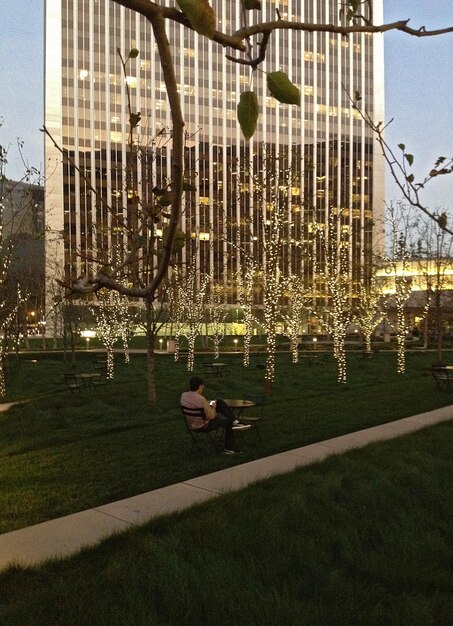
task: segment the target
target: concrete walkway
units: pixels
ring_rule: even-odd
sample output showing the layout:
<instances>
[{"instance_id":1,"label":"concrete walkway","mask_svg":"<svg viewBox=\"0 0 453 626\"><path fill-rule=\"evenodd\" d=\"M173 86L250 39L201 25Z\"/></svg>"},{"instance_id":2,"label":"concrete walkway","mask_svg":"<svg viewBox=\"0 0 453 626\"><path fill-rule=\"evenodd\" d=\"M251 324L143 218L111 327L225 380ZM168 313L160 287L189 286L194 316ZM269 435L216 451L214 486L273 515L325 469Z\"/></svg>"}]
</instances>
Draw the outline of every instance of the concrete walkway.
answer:
<instances>
[{"instance_id":1,"label":"concrete walkway","mask_svg":"<svg viewBox=\"0 0 453 626\"><path fill-rule=\"evenodd\" d=\"M370 443L391 439L453 418L453 405L436 410L345 435L236 466L139 495L0 535L0 571L12 564L35 565L54 557L70 556L85 547L94 545L109 536L142 524L163 514L175 512L220 496L226 493L244 488L254 482L278 474L282 474L324 459L329 456L365 446Z\"/></svg>"}]
</instances>

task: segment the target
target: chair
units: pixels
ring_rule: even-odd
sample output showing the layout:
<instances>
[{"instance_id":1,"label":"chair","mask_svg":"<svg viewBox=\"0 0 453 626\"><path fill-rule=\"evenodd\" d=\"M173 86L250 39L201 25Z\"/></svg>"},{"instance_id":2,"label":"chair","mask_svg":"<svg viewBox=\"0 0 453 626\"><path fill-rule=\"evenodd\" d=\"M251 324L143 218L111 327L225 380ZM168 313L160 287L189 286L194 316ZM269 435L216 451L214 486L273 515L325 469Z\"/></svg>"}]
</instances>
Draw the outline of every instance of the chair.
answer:
<instances>
[{"instance_id":1,"label":"chair","mask_svg":"<svg viewBox=\"0 0 453 626\"><path fill-rule=\"evenodd\" d=\"M431 366L431 372L433 377L439 390L444 391L450 391L451 387L450 386L450 380L449 371L445 367L441 366Z\"/></svg>"},{"instance_id":2,"label":"chair","mask_svg":"<svg viewBox=\"0 0 453 626\"><path fill-rule=\"evenodd\" d=\"M202 363L204 371L204 374L208 376L217 376L217 372L215 368L210 362L204 362Z\"/></svg>"},{"instance_id":3,"label":"chair","mask_svg":"<svg viewBox=\"0 0 453 626\"><path fill-rule=\"evenodd\" d=\"M248 400L254 402L256 408L258 407L257 415L252 416L247 414L241 414L240 421L245 423L250 424L255 431L257 438L261 440L260 425L263 415L263 408L267 401L266 395L262 394L244 394L243 397L244 400Z\"/></svg>"},{"instance_id":4,"label":"chair","mask_svg":"<svg viewBox=\"0 0 453 626\"><path fill-rule=\"evenodd\" d=\"M83 388L84 386L83 382L82 382L77 378L75 374L64 374L64 379L66 387L73 393L77 390Z\"/></svg>"},{"instance_id":5,"label":"chair","mask_svg":"<svg viewBox=\"0 0 453 626\"><path fill-rule=\"evenodd\" d=\"M200 440L204 438L208 445L212 445L216 452L220 452L223 447L223 436L224 428L220 427L214 429L210 428L205 416L204 410L201 408L191 408L181 405L181 410L186 428L193 442L200 451L203 451L203 445L200 445ZM190 418L194 417L201 417L207 426L201 429L193 429L190 424Z\"/></svg>"}]
</instances>

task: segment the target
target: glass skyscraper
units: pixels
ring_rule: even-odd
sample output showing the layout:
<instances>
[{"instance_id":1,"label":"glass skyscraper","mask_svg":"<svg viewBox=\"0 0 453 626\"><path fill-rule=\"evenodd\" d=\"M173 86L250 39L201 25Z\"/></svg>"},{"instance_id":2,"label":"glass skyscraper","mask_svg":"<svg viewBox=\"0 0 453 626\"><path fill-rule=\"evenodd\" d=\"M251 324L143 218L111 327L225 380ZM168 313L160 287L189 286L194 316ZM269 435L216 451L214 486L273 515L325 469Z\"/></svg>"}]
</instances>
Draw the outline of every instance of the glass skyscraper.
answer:
<instances>
[{"instance_id":1,"label":"glass skyscraper","mask_svg":"<svg viewBox=\"0 0 453 626\"><path fill-rule=\"evenodd\" d=\"M238 269L240 250L246 246L259 263L264 252L260 246L262 229L269 220L272 204L258 200L254 182L271 163L278 162L279 176L291 176L284 211L286 247L281 257L282 271L298 274L309 286L310 276L300 244L307 240L312 222L327 224L328 216L335 212L347 240L351 284L358 284L370 270L374 225L383 211L384 189L383 161L371 132L350 102L350 96L359 91L361 105L376 121L384 119L383 36L359 33L347 37L331 33L310 33L281 30L272 34L265 59L256 72L225 58L224 48L169 20L166 28L172 49L185 123L185 177L195 187L184 195L181 228L188 240L180 255L185 259L196 257L199 270L211 273L216 283L227 285ZM108 261L108 251L124 247L124 223L130 222L132 210L143 212L154 203L152 188L165 186L170 179L171 123L162 70L150 25L144 18L109 0L46 0L45 125L63 154L46 138L46 207L48 278L52 281L57 267L67 281L95 270L96 262ZM275 20L277 8L282 20L339 24L338 0L263 0L262 11L249 11L249 17L263 21ZM250 141L244 141L235 112L241 92L251 89L257 93L261 109L256 133ZM301 90L301 106L279 104L267 91L266 72L283 70ZM231 33L242 26L240 3L211 0L220 30ZM153 246L165 231L165 210L143 232ZM129 142L129 111L140 112L141 120L134 132L134 148ZM373 23L382 23L382 0L372 1ZM234 290L225 290L225 300L234 303L237 299ZM121 66L133 47L140 53ZM161 3L174 6L170 0Z\"/></svg>"}]
</instances>

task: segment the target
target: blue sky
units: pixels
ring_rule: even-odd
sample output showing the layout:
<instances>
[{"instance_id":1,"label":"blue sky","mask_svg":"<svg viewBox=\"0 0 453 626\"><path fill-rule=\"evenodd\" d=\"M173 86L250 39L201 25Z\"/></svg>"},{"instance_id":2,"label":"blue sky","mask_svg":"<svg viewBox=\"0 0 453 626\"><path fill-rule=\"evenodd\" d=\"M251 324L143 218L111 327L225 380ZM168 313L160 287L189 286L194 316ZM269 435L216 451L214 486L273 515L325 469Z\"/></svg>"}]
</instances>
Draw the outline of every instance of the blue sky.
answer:
<instances>
[{"instance_id":1,"label":"blue sky","mask_svg":"<svg viewBox=\"0 0 453 626\"><path fill-rule=\"evenodd\" d=\"M420 39L397 33L390 32L385 34L386 121L393 120L388 129L387 140L393 147L402 142L415 157L415 174L421 179L431 168L437 156L453 156L453 35ZM43 30L44 0L0 0L0 75L3 81L0 96L0 118L4 124L0 127L0 145L10 146L6 174L11 178L20 178L23 170L16 148L17 136L24 142L24 153L29 164L40 167L43 161L42 146L42 135L39 130L43 123ZM384 0L386 21L410 18L412 27L436 28L453 24L453 0ZM453 210L453 175L434 180L422 198L425 204L433 209L449 208ZM391 185L387 184L387 201L398 198Z\"/></svg>"}]
</instances>

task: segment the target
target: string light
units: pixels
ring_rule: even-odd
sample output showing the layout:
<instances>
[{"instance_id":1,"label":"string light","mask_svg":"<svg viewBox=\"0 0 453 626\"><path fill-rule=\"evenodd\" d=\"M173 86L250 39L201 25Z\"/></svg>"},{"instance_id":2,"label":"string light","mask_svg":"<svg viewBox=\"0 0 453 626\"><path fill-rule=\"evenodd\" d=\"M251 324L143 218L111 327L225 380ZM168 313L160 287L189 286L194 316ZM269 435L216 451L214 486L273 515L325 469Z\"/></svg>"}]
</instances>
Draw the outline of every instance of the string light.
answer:
<instances>
[{"instance_id":1,"label":"string light","mask_svg":"<svg viewBox=\"0 0 453 626\"><path fill-rule=\"evenodd\" d=\"M386 303L373 276L368 286L362 283L355 308L354 320L360 327L365 343L365 350L370 353L372 349L372 335L375 329L385 317L385 309Z\"/></svg>"},{"instance_id":2,"label":"string light","mask_svg":"<svg viewBox=\"0 0 453 626\"><path fill-rule=\"evenodd\" d=\"M0 343L0 397L6 396L6 383L4 366L5 356L8 350L8 346L12 324L17 320L17 314L21 305L26 301L26 295L22 294L20 286L18 284L15 293L13 297L6 296L7 291L6 289L5 297L0 303L0 332L2 336ZM0 280L0 285L5 292L8 278L7 275L10 264L10 257L8 253L1 259ZM19 339L18 332L13 336L16 343ZM2 237L1 228L0 226L0 242Z\"/></svg>"},{"instance_id":3,"label":"string light","mask_svg":"<svg viewBox=\"0 0 453 626\"><path fill-rule=\"evenodd\" d=\"M253 311L253 304L254 282L256 267L251 258L247 255L245 263L244 274L244 279L242 275L242 268L239 269L237 277L238 283L237 287L238 299L240 305L243 313L245 332L243 343L243 363L244 367L248 367L250 363L250 350L251 340L255 318Z\"/></svg>"},{"instance_id":4,"label":"string light","mask_svg":"<svg viewBox=\"0 0 453 626\"><path fill-rule=\"evenodd\" d=\"M106 349L107 353L107 370L106 375L108 379L112 379L114 375L114 345L118 338L122 339L125 358L125 362L129 363L129 355L127 331L130 325L129 304L128 299L124 296L115 291L110 291L102 289L97 293L98 301L98 306L92 309L96 319L96 333L102 343Z\"/></svg>"},{"instance_id":5,"label":"string light","mask_svg":"<svg viewBox=\"0 0 453 626\"><path fill-rule=\"evenodd\" d=\"M290 339L292 358L292 363L298 363L299 358L298 349L298 342L302 313L305 308L304 303L304 298L305 292L299 276L291 275L283 281L286 296L288 300L288 313L282 312L282 317L285 323L285 327L284 334Z\"/></svg>"},{"instance_id":6,"label":"string light","mask_svg":"<svg viewBox=\"0 0 453 626\"><path fill-rule=\"evenodd\" d=\"M318 243L320 254L316 255L312 252L313 264L315 276L314 283L318 283L320 290L328 299L328 305L324 309L317 306L311 308L313 314L318 318L333 340L333 351L338 367L337 381L345 385L347 381L347 369L345 344L347 330L352 321L351 302L351 292L348 268L347 241L348 233L340 227L340 216L331 211L328 218L327 229L322 225L314 223L312 229L314 236L314 243ZM315 295L312 299L315 303Z\"/></svg>"},{"instance_id":7,"label":"string light","mask_svg":"<svg viewBox=\"0 0 453 626\"><path fill-rule=\"evenodd\" d=\"M188 354L187 367L188 371L193 371L195 350L195 342L196 338L200 333L205 314L205 310L208 287L211 279L210 273L199 277L195 265L191 265L184 276L180 278L178 285L173 294L173 313L177 328L178 336L182 335L187 338L188 346ZM179 357L179 344L178 346L178 359Z\"/></svg>"},{"instance_id":8,"label":"string light","mask_svg":"<svg viewBox=\"0 0 453 626\"><path fill-rule=\"evenodd\" d=\"M397 321L396 326L397 352L397 374L405 374L405 342L407 333L409 329L408 321L406 319L406 306L412 291L412 277L407 275L405 271L410 270L410 257L407 246L408 225L403 221L404 229L402 233L399 226L400 218L391 206L389 220L391 228L391 258L387 261L391 268L394 276L394 297ZM401 265L401 271L397 273L397 265ZM390 325L394 328L389 319Z\"/></svg>"},{"instance_id":9,"label":"string light","mask_svg":"<svg viewBox=\"0 0 453 626\"><path fill-rule=\"evenodd\" d=\"M222 307L222 298L223 290L222 286L214 284L211 291L211 301L208 307L208 316L212 337L208 337L213 340L214 348L214 358L218 359L220 355L220 345L225 335L225 325L224 327L225 320L228 314Z\"/></svg>"}]
</instances>

